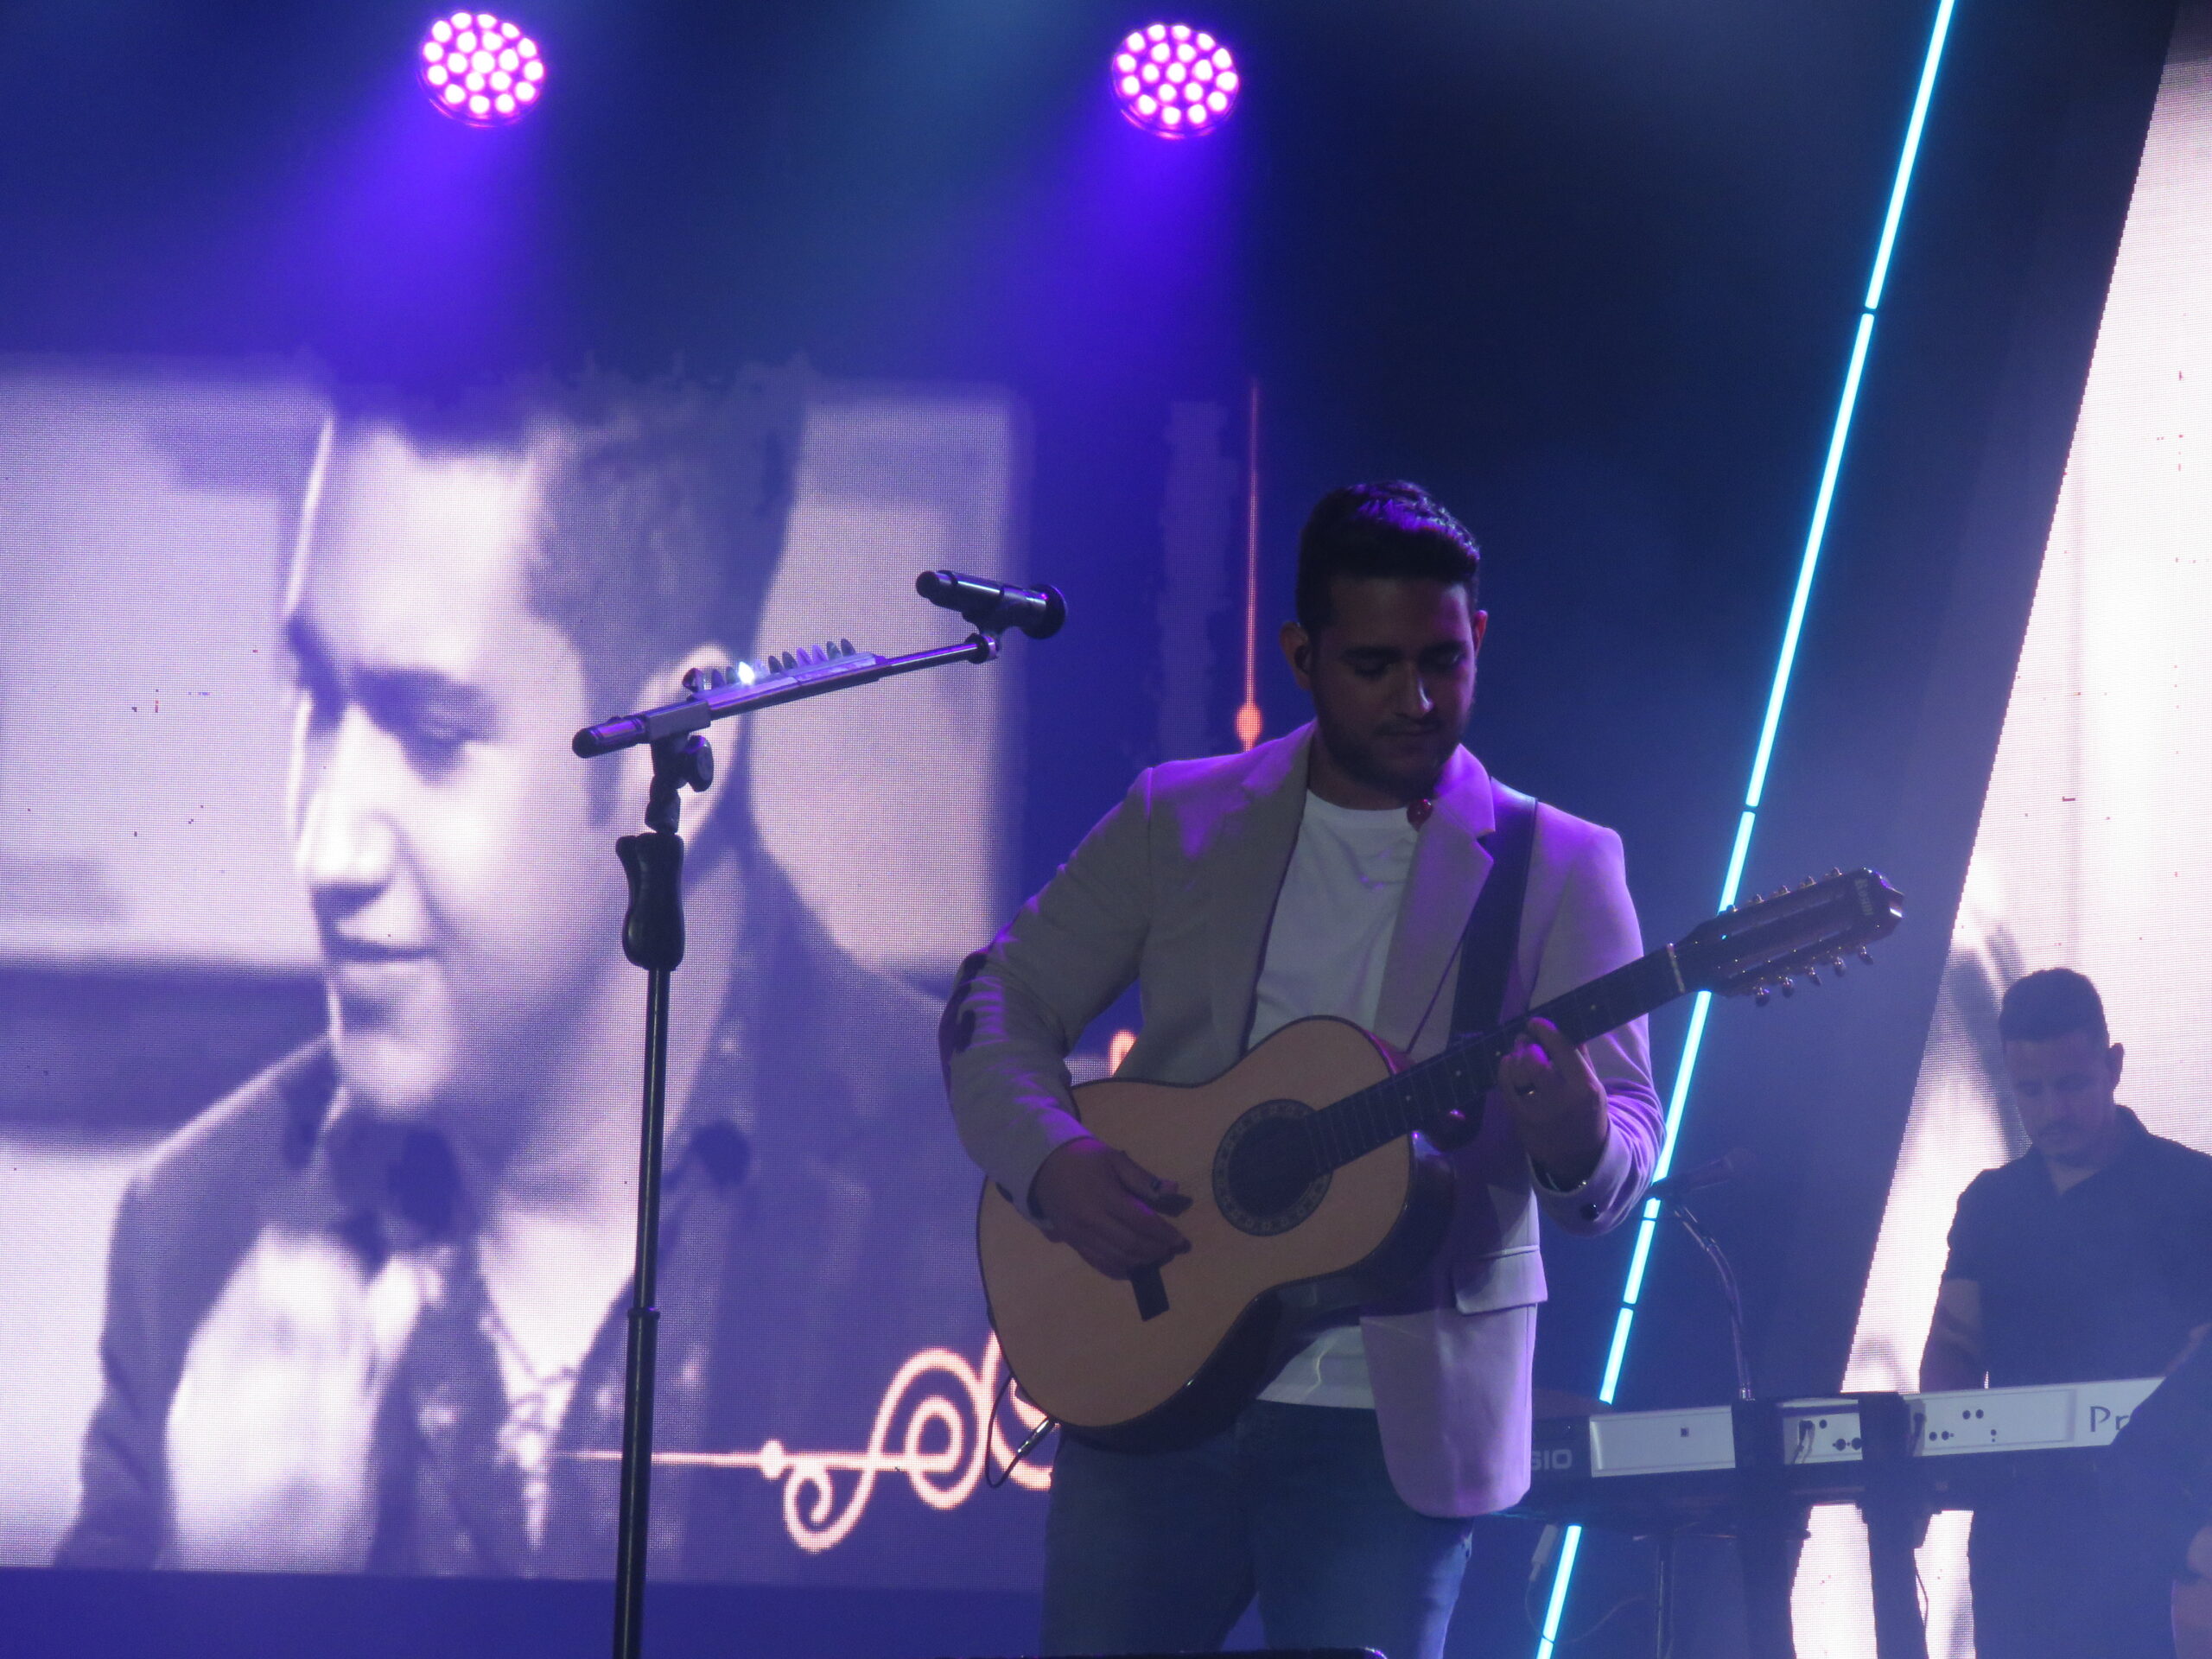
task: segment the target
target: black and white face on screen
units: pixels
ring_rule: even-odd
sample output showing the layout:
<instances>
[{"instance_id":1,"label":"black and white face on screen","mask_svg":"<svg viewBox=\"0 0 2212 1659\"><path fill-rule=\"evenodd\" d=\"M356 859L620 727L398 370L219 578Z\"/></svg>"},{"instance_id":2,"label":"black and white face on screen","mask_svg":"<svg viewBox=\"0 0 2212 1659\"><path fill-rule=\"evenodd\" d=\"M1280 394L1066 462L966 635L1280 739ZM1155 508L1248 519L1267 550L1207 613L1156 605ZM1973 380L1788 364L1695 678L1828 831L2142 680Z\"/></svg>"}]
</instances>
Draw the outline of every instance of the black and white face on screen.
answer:
<instances>
[{"instance_id":1,"label":"black and white face on screen","mask_svg":"<svg viewBox=\"0 0 2212 1659\"><path fill-rule=\"evenodd\" d=\"M393 427L346 429L331 442L287 588L283 622L295 683L288 813L296 864L312 905L329 994L330 1035L341 1080L363 1105L387 1116L442 1116L491 1143L527 1133L515 1119L547 1098L550 1070L575 1063L579 1014L621 965L606 948L621 914L622 885L607 855L613 823L565 740L594 715L576 645L530 605L526 584L548 456L492 451L426 456Z\"/></svg>"}]
</instances>

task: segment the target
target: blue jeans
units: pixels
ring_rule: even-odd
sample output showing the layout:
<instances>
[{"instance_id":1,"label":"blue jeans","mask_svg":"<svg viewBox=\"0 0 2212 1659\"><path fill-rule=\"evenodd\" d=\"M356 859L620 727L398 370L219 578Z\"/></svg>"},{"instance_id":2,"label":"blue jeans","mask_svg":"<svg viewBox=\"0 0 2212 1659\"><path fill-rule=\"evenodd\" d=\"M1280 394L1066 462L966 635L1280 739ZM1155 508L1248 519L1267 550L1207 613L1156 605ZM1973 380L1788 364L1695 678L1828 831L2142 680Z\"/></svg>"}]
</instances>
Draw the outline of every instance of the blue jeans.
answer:
<instances>
[{"instance_id":1,"label":"blue jeans","mask_svg":"<svg viewBox=\"0 0 2212 1659\"><path fill-rule=\"evenodd\" d=\"M1214 1651L1255 1596L1268 1644L1277 1648L1374 1647L1392 1659L1439 1659L1469 1554L1472 1522L1423 1516L1397 1497L1385 1468L1375 1413L1367 1410L1255 1402L1228 1430L1188 1450L1141 1454L1105 1451L1064 1436L1057 1455L1046 1526L1043 1652L1051 1655Z\"/></svg>"}]
</instances>

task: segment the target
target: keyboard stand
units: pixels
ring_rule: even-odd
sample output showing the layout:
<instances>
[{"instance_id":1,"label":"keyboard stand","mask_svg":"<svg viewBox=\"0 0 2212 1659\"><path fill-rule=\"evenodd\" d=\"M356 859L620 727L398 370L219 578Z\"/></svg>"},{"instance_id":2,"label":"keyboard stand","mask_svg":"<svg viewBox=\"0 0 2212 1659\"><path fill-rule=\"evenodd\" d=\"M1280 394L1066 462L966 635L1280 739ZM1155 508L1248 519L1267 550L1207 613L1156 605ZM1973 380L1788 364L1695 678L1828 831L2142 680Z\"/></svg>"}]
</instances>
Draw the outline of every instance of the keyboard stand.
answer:
<instances>
[{"instance_id":1,"label":"keyboard stand","mask_svg":"<svg viewBox=\"0 0 2212 1659\"><path fill-rule=\"evenodd\" d=\"M1744 1583L1747 1651L1751 1659L1796 1659L1791 1592L1800 1548L1807 1534L1808 1506L1790 1494L1784 1466L1780 1412L1776 1402L1741 1401L1732 1406L1735 1461L1742 1479L1741 1496L1733 1525Z\"/></svg>"},{"instance_id":2,"label":"keyboard stand","mask_svg":"<svg viewBox=\"0 0 2212 1659\"><path fill-rule=\"evenodd\" d=\"M1916 1553L1924 1536L1929 1513L1921 1473L1913 1462L1913 1414L1904 1396L1893 1391L1856 1395L1865 1480L1858 1502L1866 1529L1878 1659L1929 1659L1920 1607Z\"/></svg>"}]
</instances>

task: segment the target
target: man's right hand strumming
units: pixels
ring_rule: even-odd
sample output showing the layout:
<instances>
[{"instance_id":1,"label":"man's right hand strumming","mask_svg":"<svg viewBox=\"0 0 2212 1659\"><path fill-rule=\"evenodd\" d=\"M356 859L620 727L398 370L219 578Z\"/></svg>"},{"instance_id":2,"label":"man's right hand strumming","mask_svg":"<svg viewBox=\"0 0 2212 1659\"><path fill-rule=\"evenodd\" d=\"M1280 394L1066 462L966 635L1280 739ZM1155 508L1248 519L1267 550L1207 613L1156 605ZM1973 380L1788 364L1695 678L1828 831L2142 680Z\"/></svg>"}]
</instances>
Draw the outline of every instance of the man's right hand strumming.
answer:
<instances>
[{"instance_id":1,"label":"man's right hand strumming","mask_svg":"<svg viewBox=\"0 0 2212 1659\"><path fill-rule=\"evenodd\" d=\"M1155 1176L1125 1154L1088 1135L1058 1147L1039 1168L1032 1186L1033 1204L1055 1236L1071 1246L1093 1268L1110 1277L1125 1278L1138 1269L1156 1265L1190 1249L1189 1241L1161 1212L1178 1213L1189 1204L1174 1182Z\"/></svg>"}]
</instances>

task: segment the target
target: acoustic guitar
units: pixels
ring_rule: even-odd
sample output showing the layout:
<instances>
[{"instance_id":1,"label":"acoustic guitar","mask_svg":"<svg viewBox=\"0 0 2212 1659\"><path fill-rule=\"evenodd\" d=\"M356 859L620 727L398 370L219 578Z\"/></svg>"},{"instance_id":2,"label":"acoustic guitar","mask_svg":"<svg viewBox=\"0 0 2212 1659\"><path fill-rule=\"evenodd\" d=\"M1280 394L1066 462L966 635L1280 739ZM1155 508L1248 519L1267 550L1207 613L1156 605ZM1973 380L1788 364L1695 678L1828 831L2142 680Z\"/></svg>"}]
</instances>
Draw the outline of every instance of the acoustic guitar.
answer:
<instances>
[{"instance_id":1,"label":"acoustic guitar","mask_svg":"<svg viewBox=\"0 0 2212 1659\"><path fill-rule=\"evenodd\" d=\"M1077 1115L1098 1138L1179 1185L1189 1206L1174 1216L1192 1249L1126 1280L1103 1275L1023 1217L997 1185L986 1182L978 1214L978 1249L991 1318L1014 1379L1033 1403L1085 1440L1128 1450L1186 1444L1224 1427L1268 1380L1285 1346L1314 1315L1374 1301L1419 1269L1443 1241L1453 1201L1452 1166L1422 1136L1457 1111L1472 1129L1501 1060L1514 1048L1526 1018L1542 1016L1578 1045L1694 991L1767 999L1846 961L1897 926L1904 900L1878 874L1862 868L1746 902L1707 921L1688 935L1494 1030L1410 1065L1378 1039L1344 1020L1311 1017L1282 1027L1212 1082L1189 1087L1109 1077L1074 1090Z\"/></svg>"}]
</instances>

